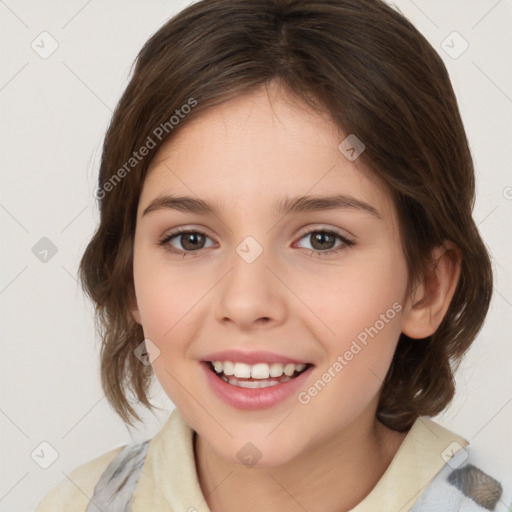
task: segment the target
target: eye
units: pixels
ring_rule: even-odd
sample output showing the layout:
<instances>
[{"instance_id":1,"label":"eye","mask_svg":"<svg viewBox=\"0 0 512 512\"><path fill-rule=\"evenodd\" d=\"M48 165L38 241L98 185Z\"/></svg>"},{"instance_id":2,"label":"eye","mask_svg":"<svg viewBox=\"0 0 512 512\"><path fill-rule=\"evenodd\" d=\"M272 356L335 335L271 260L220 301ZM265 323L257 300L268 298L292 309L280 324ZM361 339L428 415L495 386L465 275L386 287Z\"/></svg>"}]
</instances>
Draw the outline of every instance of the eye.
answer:
<instances>
[{"instance_id":1,"label":"eye","mask_svg":"<svg viewBox=\"0 0 512 512\"><path fill-rule=\"evenodd\" d=\"M159 241L159 245L164 247L166 251L173 253L182 254L184 258L188 254L194 254L207 247L204 242L208 239L211 240L206 234L201 231L183 228L180 228L166 235ZM323 256L338 252L354 245L354 242L335 230L325 229L315 229L303 234L300 240L309 239L312 247L308 252L315 256ZM341 243L335 245L337 238Z\"/></svg>"},{"instance_id":2,"label":"eye","mask_svg":"<svg viewBox=\"0 0 512 512\"><path fill-rule=\"evenodd\" d=\"M311 249L309 254L322 256L338 252L353 245L355 243L336 231L325 229L317 229L315 230L311 230L304 234L301 238L302 239L310 240ZM340 245L335 245L337 239L341 241Z\"/></svg>"},{"instance_id":3,"label":"eye","mask_svg":"<svg viewBox=\"0 0 512 512\"><path fill-rule=\"evenodd\" d=\"M210 238L205 233L195 230L183 229L179 229L169 234L165 235L163 239L159 241L159 245L164 246L167 251L175 253L182 253L184 257L188 254L197 252L201 249L205 248L205 240Z\"/></svg>"}]
</instances>

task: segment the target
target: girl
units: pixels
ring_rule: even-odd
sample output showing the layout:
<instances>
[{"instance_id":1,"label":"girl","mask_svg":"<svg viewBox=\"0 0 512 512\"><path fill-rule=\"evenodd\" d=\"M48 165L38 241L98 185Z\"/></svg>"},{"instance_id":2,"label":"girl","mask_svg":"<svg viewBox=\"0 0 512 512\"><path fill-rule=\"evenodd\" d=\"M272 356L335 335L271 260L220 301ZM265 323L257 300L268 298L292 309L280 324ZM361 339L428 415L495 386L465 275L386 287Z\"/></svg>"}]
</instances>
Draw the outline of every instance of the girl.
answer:
<instances>
[{"instance_id":1,"label":"girl","mask_svg":"<svg viewBox=\"0 0 512 512\"><path fill-rule=\"evenodd\" d=\"M471 215L474 198L474 172L468 144L449 77L439 55L406 19L380 0L204 0L188 7L167 23L142 47L130 82L117 107L105 139L96 198L100 206L101 222L83 257L80 268L83 287L95 303L103 341L101 354L102 384L110 403L127 424L140 419L128 400L128 391L149 408L148 390L154 374L176 407L160 432L151 439L118 448L80 467L43 499L37 511L210 511L214 512L255 511L475 511L495 509L503 493L502 484L473 464L468 441L430 420L449 404L454 394L454 370L482 327L493 289L490 260Z\"/></svg>"}]
</instances>

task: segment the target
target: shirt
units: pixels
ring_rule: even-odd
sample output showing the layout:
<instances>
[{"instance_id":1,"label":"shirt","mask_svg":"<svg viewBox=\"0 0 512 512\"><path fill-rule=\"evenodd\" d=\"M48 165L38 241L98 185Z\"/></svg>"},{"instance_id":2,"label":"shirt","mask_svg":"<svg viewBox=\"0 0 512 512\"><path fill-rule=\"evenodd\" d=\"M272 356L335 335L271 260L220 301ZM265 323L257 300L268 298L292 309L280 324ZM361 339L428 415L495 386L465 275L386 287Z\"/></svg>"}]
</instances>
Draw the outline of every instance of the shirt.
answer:
<instances>
[{"instance_id":1,"label":"shirt","mask_svg":"<svg viewBox=\"0 0 512 512\"><path fill-rule=\"evenodd\" d=\"M194 453L194 431L185 421L178 409L174 409L160 431L151 439L141 442L135 442L115 449L80 466L43 497L35 512L148 512L210 512L198 482ZM476 512L494 510L502 495L502 484L471 463L471 452L468 441L426 417L420 417L415 421L382 477L370 492L351 512L418 512L451 511Z\"/></svg>"}]
</instances>

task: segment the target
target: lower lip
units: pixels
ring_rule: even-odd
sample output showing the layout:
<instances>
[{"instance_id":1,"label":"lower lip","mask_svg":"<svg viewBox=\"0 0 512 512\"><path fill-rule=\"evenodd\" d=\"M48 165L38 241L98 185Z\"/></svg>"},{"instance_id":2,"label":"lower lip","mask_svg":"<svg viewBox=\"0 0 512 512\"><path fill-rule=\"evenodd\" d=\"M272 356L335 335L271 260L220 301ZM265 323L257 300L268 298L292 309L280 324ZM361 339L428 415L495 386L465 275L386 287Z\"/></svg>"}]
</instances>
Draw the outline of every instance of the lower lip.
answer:
<instances>
[{"instance_id":1,"label":"lower lip","mask_svg":"<svg viewBox=\"0 0 512 512\"><path fill-rule=\"evenodd\" d=\"M252 410L256 410L269 408L283 401L303 387L313 367L311 366L296 377L286 382L263 388L244 388L229 384L212 372L209 363L203 362L201 364L206 374L207 379L211 387L221 400L231 406L239 409Z\"/></svg>"}]
</instances>

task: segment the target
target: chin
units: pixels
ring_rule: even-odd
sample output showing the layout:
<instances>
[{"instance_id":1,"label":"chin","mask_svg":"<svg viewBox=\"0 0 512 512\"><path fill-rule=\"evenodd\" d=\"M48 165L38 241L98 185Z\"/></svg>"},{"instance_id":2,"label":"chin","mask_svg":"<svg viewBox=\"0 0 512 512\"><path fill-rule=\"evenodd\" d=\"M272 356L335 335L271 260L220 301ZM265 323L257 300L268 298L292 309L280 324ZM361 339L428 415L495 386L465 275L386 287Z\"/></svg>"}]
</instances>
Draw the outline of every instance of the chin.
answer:
<instances>
[{"instance_id":1,"label":"chin","mask_svg":"<svg viewBox=\"0 0 512 512\"><path fill-rule=\"evenodd\" d=\"M252 468L271 468L285 465L291 462L301 454L297 450L297 444L287 446L282 438L276 434L275 439L271 441L263 436L255 438L251 441L251 437L247 435L243 435L238 438L230 440L229 444L223 444L217 452L220 457L231 463ZM291 437L287 436L289 441Z\"/></svg>"}]
</instances>

